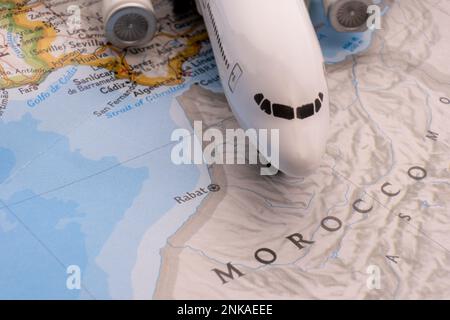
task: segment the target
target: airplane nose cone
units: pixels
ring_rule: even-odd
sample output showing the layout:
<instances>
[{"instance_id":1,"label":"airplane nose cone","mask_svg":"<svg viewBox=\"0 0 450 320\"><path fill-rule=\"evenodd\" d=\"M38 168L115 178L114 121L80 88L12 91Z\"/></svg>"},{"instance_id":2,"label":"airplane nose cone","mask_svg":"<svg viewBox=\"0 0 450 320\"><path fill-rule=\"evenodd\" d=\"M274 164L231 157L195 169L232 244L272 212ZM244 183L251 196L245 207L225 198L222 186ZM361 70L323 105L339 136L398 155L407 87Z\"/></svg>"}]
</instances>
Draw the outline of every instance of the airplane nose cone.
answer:
<instances>
[{"instance_id":1,"label":"airplane nose cone","mask_svg":"<svg viewBox=\"0 0 450 320\"><path fill-rule=\"evenodd\" d=\"M268 157L272 163L273 166L289 176L298 177L303 177L308 175L320 166L325 149L329 130L329 105L328 90L322 88L314 99L310 99L311 103L304 102L299 104L290 104L298 107L293 108L289 106L277 104L267 99L260 103L260 107L259 114L263 113L268 115L258 124L260 128L268 127L272 130L277 130L279 139L276 142L271 139L271 155L276 149L278 152L278 158ZM302 100L294 95L286 94L286 91L279 90L283 94L277 97L280 101L282 99L289 100L285 97L291 97L292 102ZM257 103L261 100L261 96L257 95L255 99ZM277 142L277 148L272 144Z\"/></svg>"},{"instance_id":2,"label":"airplane nose cone","mask_svg":"<svg viewBox=\"0 0 450 320\"><path fill-rule=\"evenodd\" d=\"M279 170L289 176L296 177L303 177L312 173L320 166L325 149L326 143L326 138L323 132L321 132L317 135L312 134L308 135L300 135L290 139L284 138L282 133L280 139L280 160Z\"/></svg>"},{"instance_id":3,"label":"airplane nose cone","mask_svg":"<svg viewBox=\"0 0 450 320\"><path fill-rule=\"evenodd\" d=\"M324 91L326 94L321 109L312 116L305 119L289 123L289 125L280 126L280 164L279 169L287 175L295 177L303 177L309 175L320 166L323 156L325 152L329 129L329 105L328 92Z\"/></svg>"}]
</instances>

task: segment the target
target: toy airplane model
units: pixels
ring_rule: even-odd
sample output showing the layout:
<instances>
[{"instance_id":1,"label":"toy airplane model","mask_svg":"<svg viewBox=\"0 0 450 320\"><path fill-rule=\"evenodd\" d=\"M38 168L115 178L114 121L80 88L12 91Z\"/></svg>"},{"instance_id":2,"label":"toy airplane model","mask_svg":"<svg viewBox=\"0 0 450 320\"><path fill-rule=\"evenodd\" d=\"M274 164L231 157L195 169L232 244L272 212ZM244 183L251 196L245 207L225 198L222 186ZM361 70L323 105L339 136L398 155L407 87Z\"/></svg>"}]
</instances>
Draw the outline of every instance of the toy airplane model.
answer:
<instances>
[{"instance_id":1,"label":"toy airplane model","mask_svg":"<svg viewBox=\"0 0 450 320\"><path fill-rule=\"evenodd\" d=\"M329 125L329 98L322 53L307 8L309 1L295 0L196 0L197 9L204 19L211 42L225 94L235 116L242 128L269 129L279 129L279 170L290 176L304 176L319 165L325 149ZM103 0L103 10L106 36L113 45L120 47L130 47L146 45L153 37L156 31L157 24L151 0ZM341 32L365 31L368 17L367 10L373 0L324 0L324 5L334 29Z\"/></svg>"}]
</instances>

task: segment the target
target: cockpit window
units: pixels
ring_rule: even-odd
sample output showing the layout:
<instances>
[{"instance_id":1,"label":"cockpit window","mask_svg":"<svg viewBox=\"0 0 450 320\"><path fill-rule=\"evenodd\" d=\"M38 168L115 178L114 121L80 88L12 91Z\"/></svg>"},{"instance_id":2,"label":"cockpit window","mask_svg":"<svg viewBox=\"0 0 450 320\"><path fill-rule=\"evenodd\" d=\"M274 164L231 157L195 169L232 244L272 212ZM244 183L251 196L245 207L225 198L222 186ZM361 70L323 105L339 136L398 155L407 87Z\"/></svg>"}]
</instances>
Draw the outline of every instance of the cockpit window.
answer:
<instances>
[{"instance_id":1,"label":"cockpit window","mask_svg":"<svg viewBox=\"0 0 450 320\"><path fill-rule=\"evenodd\" d=\"M312 104L303 105L302 107L298 107L297 110L297 118L301 119L305 119L314 115L314 104L310 103Z\"/></svg>"},{"instance_id":2,"label":"cockpit window","mask_svg":"<svg viewBox=\"0 0 450 320\"><path fill-rule=\"evenodd\" d=\"M294 110L292 107L284 105L278 104L273 104L272 109L273 107L273 115L276 117L283 118L289 120L295 119Z\"/></svg>"},{"instance_id":3,"label":"cockpit window","mask_svg":"<svg viewBox=\"0 0 450 320\"><path fill-rule=\"evenodd\" d=\"M270 115L271 113L271 104L269 100L267 99L265 99L261 105L261 110L265 111L266 113Z\"/></svg>"},{"instance_id":4,"label":"cockpit window","mask_svg":"<svg viewBox=\"0 0 450 320\"><path fill-rule=\"evenodd\" d=\"M315 102L315 111L316 113L320 111L321 107L321 101L318 99L316 99Z\"/></svg>"},{"instance_id":5,"label":"cockpit window","mask_svg":"<svg viewBox=\"0 0 450 320\"><path fill-rule=\"evenodd\" d=\"M324 94L320 92L317 99L312 103L301 106L295 109L290 106L285 105L276 103L272 103L261 93L256 94L254 97L255 102L260 106L261 110L270 115L273 113L273 116L284 119L288 120L292 120L295 118L301 119L305 119L310 117L319 112L322 106L324 99Z\"/></svg>"},{"instance_id":6,"label":"cockpit window","mask_svg":"<svg viewBox=\"0 0 450 320\"><path fill-rule=\"evenodd\" d=\"M264 95L262 94L256 94L254 98L256 103L257 103L259 106L264 98Z\"/></svg>"}]
</instances>

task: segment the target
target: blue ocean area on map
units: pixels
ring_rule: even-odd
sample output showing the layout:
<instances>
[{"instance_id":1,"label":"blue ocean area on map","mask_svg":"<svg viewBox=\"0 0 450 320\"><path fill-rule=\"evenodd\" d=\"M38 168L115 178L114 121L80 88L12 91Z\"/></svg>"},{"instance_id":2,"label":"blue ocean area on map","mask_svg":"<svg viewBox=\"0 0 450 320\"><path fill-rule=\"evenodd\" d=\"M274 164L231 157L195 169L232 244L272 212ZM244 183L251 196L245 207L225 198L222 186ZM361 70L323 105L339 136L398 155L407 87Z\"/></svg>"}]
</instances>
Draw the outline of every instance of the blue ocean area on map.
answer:
<instances>
[{"instance_id":1,"label":"blue ocean area on map","mask_svg":"<svg viewBox=\"0 0 450 320\"><path fill-rule=\"evenodd\" d=\"M67 264L72 262L84 269L87 265L87 252L85 252L85 237L81 230L81 225L75 222L77 218L82 218L81 213L77 211L77 203L60 201L53 199L48 200L38 196L29 190L21 191L16 193L8 202L15 202L25 198L34 197L33 201L29 201L10 209L14 215L8 210L2 209L6 214L6 219L13 226L0 232L0 245L2 270L7 271L0 274L0 282L3 288L8 288L8 290L0 290L0 299L46 299L50 298L57 299L66 299L79 298L80 290L64 290L65 279L67 278L66 269ZM105 275L98 271L98 285L105 285ZM73 219L74 223L61 224L62 219ZM53 253L58 259L51 258ZM33 229L32 234L28 228ZM45 246L40 244L45 242Z\"/></svg>"},{"instance_id":2,"label":"blue ocean area on map","mask_svg":"<svg viewBox=\"0 0 450 320\"><path fill-rule=\"evenodd\" d=\"M25 115L20 121L7 124L0 122L2 178L9 172L13 175L2 182L0 193L2 218L0 222L13 227L2 228L0 244L2 272L0 278L1 288L10 288L6 291L0 290L0 297L35 298L49 298L54 297L69 298L81 295L90 298L86 291L68 290L65 286L67 276L65 266L77 265L84 271L83 282L92 294L99 299L109 297L107 289L107 275L95 265L95 260L114 227L140 190L142 183L148 176L147 169L133 169L118 165L114 158L105 158L99 161L88 160L78 153L70 151L67 139L56 134L37 130L37 122L29 115ZM80 177L84 177L111 167L115 168L90 180L62 188L47 195L39 194L68 182L76 181ZM43 153L30 162L30 155L35 155L47 149L49 145L53 145L51 151ZM11 165L5 166L4 163L10 163L15 157L15 166L11 173Z\"/></svg>"},{"instance_id":3,"label":"blue ocean area on map","mask_svg":"<svg viewBox=\"0 0 450 320\"><path fill-rule=\"evenodd\" d=\"M9 175L11 171L15 164L15 158L13 152L7 149L3 148L0 147L0 158L1 162L0 169L0 183L2 183Z\"/></svg>"},{"instance_id":4,"label":"blue ocean area on map","mask_svg":"<svg viewBox=\"0 0 450 320\"><path fill-rule=\"evenodd\" d=\"M21 276L22 281L15 287L14 296L24 298L112 298L107 279L112 277L121 290L113 295L128 298L132 297L131 274L137 258L137 250L145 232L174 206L173 197L194 189L199 180L199 170L194 166L176 166L170 162L171 147L158 148L170 141L170 134L178 125L174 123L170 113L170 107L175 97L184 90L174 90L170 95L160 94L157 99L147 99L142 107L122 114L115 119L88 117L92 122L84 120L92 112L92 108L105 104L105 97L94 90L86 92L74 99L67 99L67 84L49 97L43 103L30 110L26 101L11 101L8 106L12 110L28 109L19 121L6 122L0 119L0 134L3 138L0 142L0 199L10 207L10 212L0 204L0 229L4 246L0 260L8 271L0 276L0 283L11 284ZM85 158L78 150L70 151L68 135L39 130L41 122L32 115L45 112L52 116L43 121L53 123L59 131L65 131L76 123L95 123L74 131L83 131L84 138L79 148L94 146L103 157L100 161ZM147 191L147 207L127 221L125 231L126 235L110 237L140 192L143 184L147 180L152 182L151 190ZM111 138L126 133L125 144L121 143L120 148L131 158L144 153L132 163L143 168L136 169L120 164L114 156L109 156L98 146L110 142ZM67 290L66 285L67 273L63 266L78 265L83 272L83 283L85 290ZM182 225L183 221L173 221L173 225L160 239L161 245ZM205 73L186 82L180 89L187 89L192 83L213 77L213 73ZM97 260L108 241L114 255L105 257L100 267ZM74 71L71 66L54 72L57 80ZM81 78L90 74L93 70L88 67L79 67L75 77ZM47 92L55 80L49 78L41 86L40 92ZM152 294L158 276L157 272L148 287ZM129 97L123 101L123 105L135 103L139 98ZM158 247L154 252L154 263L158 266L160 259ZM0 290L0 296L11 297L12 292ZM40 281L36 280L33 270L41 270ZM28 255L16 253L29 251L36 252ZM18 222L14 215L22 219L23 225ZM219 83L213 83L211 88L217 88ZM37 238L30 237L30 231L35 234ZM195 212L186 211L187 217ZM159 91L163 93L168 89L163 88ZM108 100L115 95L109 93ZM38 285L46 288L38 290ZM6 249L14 246L16 250Z\"/></svg>"}]
</instances>

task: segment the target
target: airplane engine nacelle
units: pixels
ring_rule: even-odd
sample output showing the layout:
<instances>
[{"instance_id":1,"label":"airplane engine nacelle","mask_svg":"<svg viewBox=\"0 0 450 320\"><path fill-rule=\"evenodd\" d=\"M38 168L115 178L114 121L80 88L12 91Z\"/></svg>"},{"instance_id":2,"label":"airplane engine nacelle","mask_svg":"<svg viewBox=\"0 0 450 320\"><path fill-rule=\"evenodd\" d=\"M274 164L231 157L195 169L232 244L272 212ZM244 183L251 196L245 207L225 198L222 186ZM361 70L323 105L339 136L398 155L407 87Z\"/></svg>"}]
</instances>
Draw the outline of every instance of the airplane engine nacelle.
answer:
<instances>
[{"instance_id":1,"label":"airplane engine nacelle","mask_svg":"<svg viewBox=\"0 0 450 320\"><path fill-rule=\"evenodd\" d=\"M362 32L368 29L367 23L369 16L368 9L370 5L374 4L374 0L323 0L324 7L330 22L334 29L339 32Z\"/></svg>"},{"instance_id":2,"label":"airplane engine nacelle","mask_svg":"<svg viewBox=\"0 0 450 320\"><path fill-rule=\"evenodd\" d=\"M243 129L279 129L279 170L291 176L304 176L320 165L325 149L329 126L329 98L321 49L304 1L294 0L197 0L197 5L202 13L209 34L225 93L236 118ZM264 154L264 150L259 151L270 161L270 155Z\"/></svg>"},{"instance_id":3,"label":"airplane engine nacelle","mask_svg":"<svg viewBox=\"0 0 450 320\"><path fill-rule=\"evenodd\" d=\"M102 12L106 36L111 43L116 46L121 48L130 47L137 47L146 45L153 39L157 26L157 21L154 13L154 9L151 0L103 0L103 5Z\"/></svg>"}]
</instances>

